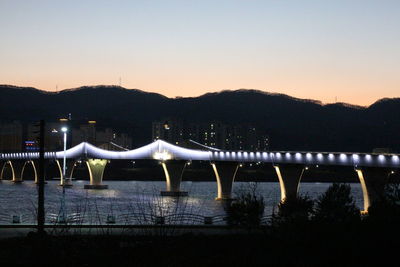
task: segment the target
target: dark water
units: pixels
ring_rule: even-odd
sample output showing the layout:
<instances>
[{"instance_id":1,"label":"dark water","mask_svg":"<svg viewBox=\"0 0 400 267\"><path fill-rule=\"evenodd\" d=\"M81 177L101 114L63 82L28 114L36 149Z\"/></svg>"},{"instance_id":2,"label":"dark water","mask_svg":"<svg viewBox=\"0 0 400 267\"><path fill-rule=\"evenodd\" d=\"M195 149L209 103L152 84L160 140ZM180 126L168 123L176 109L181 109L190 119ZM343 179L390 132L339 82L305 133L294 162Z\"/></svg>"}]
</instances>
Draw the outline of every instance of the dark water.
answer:
<instances>
[{"instance_id":1,"label":"dark water","mask_svg":"<svg viewBox=\"0 0 400 267\"><path fill-rule=\"evenodd\" d=\"M110 188L106 190L86 190L82 188L89 181L74 181L74 186L65 190L65 210L60 209L62 201L62 188L58 185L59 181L48 181L45 192L46 223L54 224L64 216L69 223L82 224L105 224L111 215L115 220L117 224L141 224L154 223L155 216L166 216L166 222L194 224L202 222L202 216L215 216L215 222L225 214L223 202L214 200L217 194L217 187L216 182L196 182L184 181L181 186L182 190L189 192L189 196L178 199L169 197L160 197L159 192L165 189L165 182L121 181L104 181ZM22 223L36 223L37 186L31 181L26 181L20 184L15 184L9 181L1 181L0 186L0 224L11 224L13 215L20 216ZM258 193L264 197L266 204L265 215L270 216L280 199L280 192L279 183L269 182L256 183L236 182L233 190L236 194L242 190L248 190L255 186ZM300 194L306 194L315 199L329 187L330 183L300 183ZM360 184L351 184L353 197L360 208L362 208L363 202Z\"/></svg>"}]
</instances>

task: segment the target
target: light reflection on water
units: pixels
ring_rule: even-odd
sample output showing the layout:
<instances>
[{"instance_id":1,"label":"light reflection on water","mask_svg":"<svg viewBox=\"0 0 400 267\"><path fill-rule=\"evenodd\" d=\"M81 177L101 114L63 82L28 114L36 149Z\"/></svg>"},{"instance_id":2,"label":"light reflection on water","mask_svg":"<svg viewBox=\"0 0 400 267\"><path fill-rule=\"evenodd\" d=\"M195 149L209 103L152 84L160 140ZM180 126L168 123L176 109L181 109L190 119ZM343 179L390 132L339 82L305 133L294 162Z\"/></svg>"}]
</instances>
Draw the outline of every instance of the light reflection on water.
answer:
<instances>
[{"instance_id":1,"label":"light reflection on water","mask_svg":"<svg viewBox=\"0 0 400 267\"><path fill-rule=\"evenodd\" d=\"M223 202L215 201L217 193L217 186L215 182L198 182L184 181L181 185L181 190L189 192L189 197L183 197L179 199L168 197L160 197L159 192L165 189L165 182L159 181L154 182L134 181L104 181L110 188L106 190L86 190L82 188L89 181L74 181L74 186L66 189L65 200L67 217L75 223L87 223L96 224L105 223L107 216L112 214L116 219L116 223L135 224L150 223L150 216L169 216L180 213L195 214L205 216L225 215ZM1 181L0 186L0 224L11 224L11 215L22 215L22 223L36 223L37 186L31 181L26 181L20 184L15 184L9 181ZM60 212L62 193L62 188L58 185L58 181L48 181L45 188L46 223L54 223ZM265 215L271 215L273 209L280 201L280 190L279 183L269 182L263 182L256 185L257 192L264 197L266 204ZM300 183L300 194L305 194L315 199L329 187L330 183ZM362 208L363 203L361 187L357 184L350 184L352 193L358 207ZM244 182L235 182L233 188L234 194L250 188L250 183Z\"/></svg>"}]
</instances>

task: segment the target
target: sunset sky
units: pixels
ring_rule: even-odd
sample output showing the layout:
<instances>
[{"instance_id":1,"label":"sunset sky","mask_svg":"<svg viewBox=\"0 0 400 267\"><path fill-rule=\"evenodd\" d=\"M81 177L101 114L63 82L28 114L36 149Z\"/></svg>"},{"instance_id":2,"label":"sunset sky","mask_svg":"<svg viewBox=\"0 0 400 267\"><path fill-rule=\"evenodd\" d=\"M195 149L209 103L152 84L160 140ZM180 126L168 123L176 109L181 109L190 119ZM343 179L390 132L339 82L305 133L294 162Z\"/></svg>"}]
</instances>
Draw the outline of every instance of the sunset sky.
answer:
<instances>
[{"instance_id":1,"label":"sunset sky","mask_svg":"<svg viewBox=\"0 0 400 267\"><path fill-rule=\"evenodd\" d=\"M0 84L28 86L51 91L77 87L85 85L118 84L121 77L123 87L160 93L170 97L181 96L197 96L208 92L244 88L282 93L297 97L316 99L326 103L338 101L362 105L368 105L383 97L400 97L400 0L320 0L316 1L254 0L230 1L152 0L133 1L69 0L0 0Z\"/></svg>"}]
</instances>

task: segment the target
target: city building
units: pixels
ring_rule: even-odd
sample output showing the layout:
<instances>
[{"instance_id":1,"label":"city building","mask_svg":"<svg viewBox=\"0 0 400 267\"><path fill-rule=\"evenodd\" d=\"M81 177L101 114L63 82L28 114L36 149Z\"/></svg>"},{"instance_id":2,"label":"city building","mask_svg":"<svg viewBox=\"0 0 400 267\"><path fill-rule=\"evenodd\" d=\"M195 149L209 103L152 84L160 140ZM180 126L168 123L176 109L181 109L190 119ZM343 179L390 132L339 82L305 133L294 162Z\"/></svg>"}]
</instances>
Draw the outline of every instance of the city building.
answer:
<instances>
[{"instance_id":1,"label":"city building","mask_svg":"<svg viewBox=\"0 0 400 267\"><path fill-rule=\"evenodd\" d=\"M168 142L178 145L179 145L179 143L185 140L184 125L180 120L169 118L166 119L161 121L155 122L152 123L152 139L155 140L160 139L164 140L168 140Z\"/></svg>"},{"instance_id":2,"label":"city building","mask_svg":"<svg viewBox=\"0 0 400 267\"><path fill-rule=\"evenodd\" d=\"M69 129L67 135L67 147L71 147L83 142L88 142L96 146L111 150L115 150L128 149L132 148L132 140L130 136L124 133L120 133L110 128L96 128L96 121L73 121L69 119L63 118L55 122L46 122L45 127L45 150L50 151L59 151L63 149L63 134L60 129L65 126ZM38 141L39 133L39 127L34 123L24 123L17 121L10 123L6 123L0 124L0 152L5 152L38 151L39 147Z\"/></svg>"},{"instance_id":3,"label":"city building","mask_svg":"<svg viewBox=\"0 0 400 267\"><path fill-rule=\"evenodd\" d=\"M24 147L24 128L21 122L17 121L12 121L14 122L8 123L0 124L0 151L3 152L7 152L22 151Z\"/></svg>"},{"instance_id":4,"label":"city building","mask_svg":"<svg viewBox=\"0 0 400 267\"><path fill-rule=\"evenodd\" d=\"M171 143L178 144L188 140L192 140L204 145L225 150L240 150L263 151L269 151L269 138L267 134L253 126L247 125L230 125L217 122L201 123L197 124L191 123L185 123L179 120L171 118L153 122L152 125L152 140L161 139Z\"/></svg>"}]
</instances>

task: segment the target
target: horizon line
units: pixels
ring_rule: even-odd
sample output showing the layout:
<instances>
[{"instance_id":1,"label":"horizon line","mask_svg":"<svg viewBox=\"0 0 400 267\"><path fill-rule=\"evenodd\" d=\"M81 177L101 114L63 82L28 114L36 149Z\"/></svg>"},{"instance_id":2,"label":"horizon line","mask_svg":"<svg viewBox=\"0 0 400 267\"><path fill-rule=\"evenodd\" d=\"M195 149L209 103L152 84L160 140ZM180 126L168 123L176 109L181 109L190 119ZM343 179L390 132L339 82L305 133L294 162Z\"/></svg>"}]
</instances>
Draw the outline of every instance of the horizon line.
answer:
<instances>
[{"instance_id":1,"label":"horizon line","mask_svg":"<svg viewBox=\"0 0 400 267\"><path fill-rule=\"evenodd\" d=\"M225 92L249 91L253 91L259 93L267 95L279 96L283 96L287 97L301 101L310 102L321 105L322 106L339 104L340 105L348 106L356 108L367 108L371 106L380 101L387 99L396 99L400 98L400 97L384 97L376 99L374 102L368 105L363 105L344 102L339 101L335 102L324 102L320 100L309 98L302 98L293 96L288 94L270 91L266 91L261 89L251 88L224 89L217 91L211 91L195 96L174 96L170 97L155 91L146 91L139 88L128 88L121 85L115 84L106 84L88 85L84 85L77 87L71 88L67 88L55 90L49 90L38 88L31 86L24 86L8 84L0 84L0 87L28 88L33 89L47 93L55 94L65 92L77 90L87 87L116 87L121 88L127 90L134 90L139 91L144 93L157 94L164 97L171 99L190 98L197 98L202 97L206 95L213 94L219 94Z\"/></svg>"}]
</instances>

